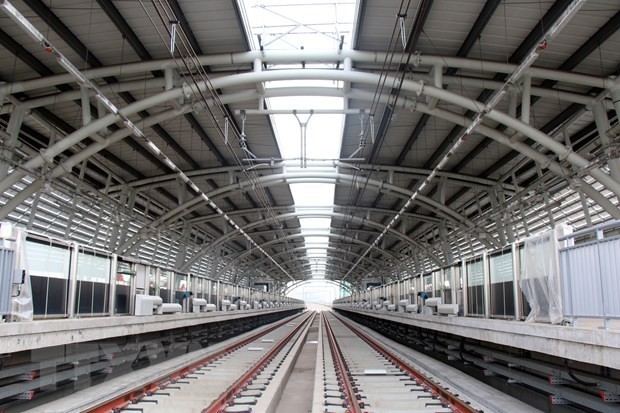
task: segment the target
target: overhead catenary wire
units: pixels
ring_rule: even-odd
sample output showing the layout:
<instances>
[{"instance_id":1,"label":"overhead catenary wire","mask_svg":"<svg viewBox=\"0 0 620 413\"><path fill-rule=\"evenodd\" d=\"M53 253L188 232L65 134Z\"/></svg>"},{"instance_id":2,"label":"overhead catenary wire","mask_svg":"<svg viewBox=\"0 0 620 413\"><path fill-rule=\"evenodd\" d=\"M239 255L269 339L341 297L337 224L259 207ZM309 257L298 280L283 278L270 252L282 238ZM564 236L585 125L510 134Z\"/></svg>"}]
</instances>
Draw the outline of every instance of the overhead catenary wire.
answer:
<instances>
[{"instance_id":1,"label":"overhead catenary wire","mask_svg":"<svg viewBox=\"0 0 620 413\"><path fill-rule=\"evenodd\" d=\"M250 166L246 168L241 159L237 154L231 144L230 135L236 136L240 148L244 151L244 157L255 158L247 148L245 137L245 129L239 131L235 123L231 121L232 116L221 101L217 92L212 85L209 77L204 68L200 63L197 55L185 33L183 27L178 26L175 33L177 41L176 51L180 58L171 53L172 57L176 63L180 73L189 80L201 97L200 104L208 113L213 125L238 166L248 181L253 183L253 188L259 199L259 203L263 206L276 229L279 233L290 251L289 243L279 222L263 187L260 183L258 172L254 169L255 163L250 160ZM166 23L171 20L178 21L178 19L169 3L161 0L152 0L151 2L168 34L172 36L170 26ZM165 45L167 40L161 33L159 28L148 12L145 6L141 0L142 7ZM204 83L213 103L212 107L207 104L208 99L200 86L200 82ZM224 130L214 109L219 109L219 114L225 122ZM262 251L257 242L248 240ZM285 270L286 275L293 280L295 279ZM278 264L280 270L284 269Z\"/></svg>"},{"instance_id":2,"label":"overhead catenary wire","mask_svg":"<svg viewBox=\"0 0 620 413\"><path fill-rule=\"evenodd\" d=\"M379 243L390 229L395 225L412 203L431 182L437 174L447 163L452 155L454 155L458 149L477 126L481 124L483 119L495 108L504 97L510 85L517 83L538 58L541 50L545 50L548 46L570 20L581 8L587 0L573 0L553 26L547 30L536 44L529 52L524 59L514 70L503 85L495 91L489 100L460 136L427 177L423 180L421 184L413 193L396 215L390 221L371 245L349 270L341 280L342 281L346 279L357 265L369 254L372 249L377 247Z\"/></svg>"},{"instance_id":3,"label":"overhead catenary wire","mask_svg":"<svg viewBox=\"0 0 620 413\"><path fill-rule=\"evenodd\" d=\"M47 52L54 55L57 61L80 85L92 89L95 93L95 98L111 113L119 117L125 127L138 137L149 151L158 158L214 210L219 214L233 227L238 231L251 243L268 258L286 275L293 280L295 279L242 229L218 206L168 157L154 144L139 127L135 124L110 100L104 94L97 85L81 73L60 50L19 12L9 1L4 0L0 6L28 35L45 48Z\"/></svg>"},{"instance_id":4,"label":"overhead catenary wire","mask_svg":"<svg viewBox=\"0 0 620 413\"><path fill-rule=\"evenodd\" d=\"M367 136L370 132L372 142L380 148L382 144L382 136L375 136L374 119L387 83L389 72L396 54L400 38L399 34L404 26L401 16L406 15L412 0L410 0L406 3L402 0L393 27L388 48L388 52L385 56L380 73L380 78L375 88L374 95L371 105L369 117L362 127L360 139L360 146L357 152L361 158L365 157L366 142L368 142ZM355 204L354 198L357 191L363 193L366 189L376 162L373 161L362 184L359 184L362 172L360 168L355 168L353 174L354 181L350 187L344 212L349 218L344 220L343 225L344 230L348 229L351 224L353 216L361 209ZM381 118L393 115L393 109L395 105L402 86L402 82L412 53L411 49L407 55L406 65L402 56L398 66L403 68L403 71L400 82L395 76L390 87L396 91L392 102L388 102L383 111ZM385 136L391 124L390 119L381 134ZM357 265L353 265L347 274L349 274ZM417 15L420 5L418 5Z\"/></svg>"}]
</instances>

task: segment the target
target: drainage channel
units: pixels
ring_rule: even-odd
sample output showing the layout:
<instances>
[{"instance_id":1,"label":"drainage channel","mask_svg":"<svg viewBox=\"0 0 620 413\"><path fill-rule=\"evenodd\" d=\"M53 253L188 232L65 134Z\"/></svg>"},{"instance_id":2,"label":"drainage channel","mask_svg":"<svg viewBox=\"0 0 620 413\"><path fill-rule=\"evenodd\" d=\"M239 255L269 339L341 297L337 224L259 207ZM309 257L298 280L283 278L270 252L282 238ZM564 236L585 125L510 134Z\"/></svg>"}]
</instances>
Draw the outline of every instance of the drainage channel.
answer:
<instances>
[{"instance_id":1,"label":"drainage channel","mask_svg":"<svg viewBox=\"0 0 620 413\"><path fill-rule=\"evenodd\" d=\"M376 341L331 313L324 312L322 322L322 361L322 377L316 376L323 382L315 383L315 387L320 387L323 391L322 404L315 401L313 412L348 413L372 412L376 413L389 412L393 413L400 412L416 413L421 412L447 413L449 412L472 413L477 411L466 403L431 381L413 368L394 357Z\"/></svg>"}]
</instances>

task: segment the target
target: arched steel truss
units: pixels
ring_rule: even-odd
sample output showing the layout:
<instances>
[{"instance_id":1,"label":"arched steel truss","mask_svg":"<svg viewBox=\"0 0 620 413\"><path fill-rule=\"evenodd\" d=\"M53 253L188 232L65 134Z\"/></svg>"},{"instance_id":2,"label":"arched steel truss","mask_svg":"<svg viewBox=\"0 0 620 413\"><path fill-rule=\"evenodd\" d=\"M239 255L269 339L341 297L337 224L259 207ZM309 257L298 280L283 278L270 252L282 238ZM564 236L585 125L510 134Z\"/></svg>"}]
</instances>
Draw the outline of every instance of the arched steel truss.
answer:
<instances>
[{"instance_id":1,"label":"arched steel truss","mask_svg":"<svg viewBox=\"0 0 620 413\"><path fill-rule=\"evenodd\" d=\"M537 142L542 149L537 150L510 135L484 123L476 127L477 132L517 151L568 182L591 199L614 218L620 218L620 209L583 178L588 175L614 194L620 196L619 178L597 167L568 147L523 121L496 109L486 112L487 118ZM240 87L247 86L254 89L221 96L222 103L253 101L261 97L301 95L341 96L370 102L375 95L362 89L350 88L351 84L376 85L379 75L348 70L289 69L285 70L244 73L218 77L211 80L214 88ZM6 191L27 175L35 179L0 209L0 219L4 218L15 208L43 187L45 180L60 177L84 160L129 135L128 129L120 129L106 136L97 135L100 130L119 121L119 115L107 114L77 130L10 172L0 184L0 192ZM568 91L531 87L531 94L584 105L598 111L614 108L620 113L620 80L539 68L529 68L527 82L534 78L546 79L605 89L595 97ZM420 96L443 101L477 113L487 110L485 104L430 83L424 78L403 80L402 94L397 103L399 108L424 113L465 127L469 126L471 119L433 104L424 103ZM344 52L263 53L255 52L200 57L205 65L255 62L258 58L261 62L278 63L337 61L349 60L366 63L380 61L385 56L378 53ZM264 187L299 182L325 182L349 185L353 183L352 175L344 172L348 166L335 164L325 169L276 173L260 177L258 182L244 181L214 190L208 195L215 198L240 191L249 191L257 182ZM132 116L144 109L151 109L167 102L185 102L172 108L142 119L142 127L149 127L199 109L194 100L195 89L178 86L120 108L123 116ZM488 247L499 246L499 241L473 221L431 198L420 196L417 200L418 204L435 211L438 216L460 230L471 232L472 236ZM417 55L416 66L451 67L480 71L510 73L517 66L495 62L482 62L472 59ZM344 82L348 87L341 89L313 88L295 88L267 89L263 95L258 94L253 86L267 81L316 79ZM157 70L170 70L170 61L153 61L89 70L84 73L90 78ZM0 85L0 95L34 90L72 81L69 75L57 75L37 79ZM2 111L24 110L78 98L82 91L72 91L23 101L11 98L13 107L5 106ZM174 225L199 206L200 198L195 198L164 214L150 226L148 230ZM407 200L412 192L383 180L368 177L368 185L380 192L389 192ZM62 161L48 172L43 173L59 154L90 136L97 136L95 142ZM484 189L498 185L492 181L456 174L445 174L445 178L457 180L462 184ZM484 78L472 79L444 76L442 84L468 84L492 89L500 86ZM390 234L415 246L437 264L443 264L442 260L417 241L391 229ZM168 180L167 175L128 183L139 191L155 187ZM423 177L428 171L378 165L376 173L402 173ZM383 223L335 213L321 215L350 219L381 231ZM121 244L116 252L127 253L139 245L140 233ZM203 171L188 171L188 176L235 172L235 167ZM126 82L118 84L118 91L144 88L145 82ZM228 234L212 242L217 245L232 241L236 236ZM248 230L268 224L269 218L243 227ZM294 217L293 212L276 215L278 221ZM391 96L382 95L380 101L387 104L394 104ZM189 221L196 225L211 218L199 217ZM152 79L150 86L154 86L163 80ZM121 188L109 188L110 195ZM508 185L506 191L518 191ZM198 88L207 88L203 83ZM613 99L606 99L608 93Z\"/></svg>"}]
</instances>

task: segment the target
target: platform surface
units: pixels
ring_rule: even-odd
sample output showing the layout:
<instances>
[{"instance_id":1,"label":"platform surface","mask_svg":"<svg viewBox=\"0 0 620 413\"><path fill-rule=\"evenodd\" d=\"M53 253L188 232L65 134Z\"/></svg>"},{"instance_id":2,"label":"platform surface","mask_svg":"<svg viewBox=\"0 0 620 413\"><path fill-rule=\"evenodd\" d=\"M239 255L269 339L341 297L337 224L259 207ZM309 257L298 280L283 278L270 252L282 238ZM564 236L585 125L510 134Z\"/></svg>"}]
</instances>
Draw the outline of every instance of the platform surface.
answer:
<instances>
[{"instance_id":1,"label":"platform surface","mask_svg":"<svg viewBox=\"0 0 620 413\"><path fill-rule=\"evenodd\" d=\"M464 317L454 317L361 309L339 304L332 308L427 329L484 341L528 350L597 365L620 369L620 330L614 328L606 330L598 327L595 323L582 323L578 326L565 326L540 323L526 323L521 321Z\"/></svg>"},{"instance_id":2,"label":"platform surface","mask_svg":"<svg viewBox=\"0 0 620 413\"><path fill-rule=\"evenodd\" d=\"M303 305L291 305L291 306L268 309L201 313L181 313L146 316L117 316L65 319L41 320L26 322L0 323L0 353L5 354L60 345L91 341L123 336L141 334L171 329L196 326L203 324L238 319L303 308Z\"/></svg>"}]
</instances>

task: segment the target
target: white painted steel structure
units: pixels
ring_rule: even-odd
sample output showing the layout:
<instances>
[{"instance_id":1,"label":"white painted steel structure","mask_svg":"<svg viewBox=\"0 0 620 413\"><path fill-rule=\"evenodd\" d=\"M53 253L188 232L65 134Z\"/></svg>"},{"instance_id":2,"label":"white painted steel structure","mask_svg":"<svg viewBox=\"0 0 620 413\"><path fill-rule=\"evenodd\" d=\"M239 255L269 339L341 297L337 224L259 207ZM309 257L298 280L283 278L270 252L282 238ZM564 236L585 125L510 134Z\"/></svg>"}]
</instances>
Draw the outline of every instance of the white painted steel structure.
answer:
<instances>
[{"instance_id":1,"label":"white painted steel structure","mask_svg":"<svg viewBox=\"0 0 620 413\"><path fill-rule=\"evenodd\" d=\"M331 227L314 234L329 237L324 276L358 289L366 279L397 280L466 259L485 248L496 249L562 222L579 229L620 217L620 167L617 147L620 82L617 77L620 17L619 5L607 0L542 2L534 8L498 1L414 1L404 22L406 43L392 43L386 33L398 22L399 2L358 2L354 35L344 40L351 48L327 50L252 50L242 4L234 1L200 2L164 1L178 21L176 54L171 59L169 41L162 42L163 25L146 17L156 15L155 3L123 4L102 0L88 10L78 9L74 1L17 0L9 3L44 37L54 46L34 43L20 27L6 18L0 25L2 154L0 218L48 234L202 275L241 282L267 278L279 289L292 280L301 281L312 275L299 219L329 218ZM297 96L341 97L345 102L343 110L315 110L315 117L331 111L346 114L339 159L303 159L282 159L271 118L297 109L271 110L269 98ZM295 209L289 185L299 183L328 183L336 185L334 205L318 212ZM188 44L196 55L182 52ZM363 128L358 117L365 112Z\"/></svg>"}]
</instances>

